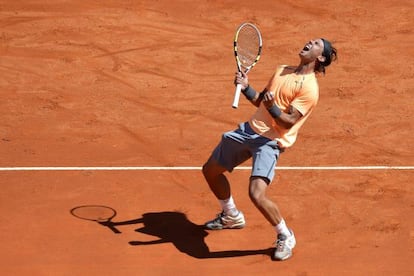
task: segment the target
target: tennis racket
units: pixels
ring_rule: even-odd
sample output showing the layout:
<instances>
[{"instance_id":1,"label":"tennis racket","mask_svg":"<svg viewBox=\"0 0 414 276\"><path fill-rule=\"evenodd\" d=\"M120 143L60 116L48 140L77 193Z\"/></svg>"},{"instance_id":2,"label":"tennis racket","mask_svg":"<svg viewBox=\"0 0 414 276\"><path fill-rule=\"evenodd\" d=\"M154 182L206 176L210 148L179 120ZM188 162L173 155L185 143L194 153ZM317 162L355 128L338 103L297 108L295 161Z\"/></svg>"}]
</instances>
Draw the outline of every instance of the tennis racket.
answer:
<instances>
[{"instance_id":1,"label":"tennis racket","mask_svg":"<svg viewBox=\"0 0 414 276\"><path fill-rule=\"evenodd\" d=\"M261 34L259 30L254 24L248 23L244 23L239 26L236 32L234 40L234 52L237 65L237 68L239 72L243 71L246 74L253 68L260 58L262 47L262 39ZM238 108L242 85L237 84L232 107L234 108Z\"/></svg>"},{"instance_id":2,"label":"tennis racket","mask_svg":"<svg viewBox=\"0 0 414 276\"><path fill-rule=\"evenodd\" d=\"M117 234L122 233L117 229L115 228L114 224L111 220L117 215L116 211L112 208L107 206L97 205L87 205L83 206L76 207L71 210L71 214L76 217L82 219L97 222L102 225L107 227Z\"/></svg>"}]
</instances>

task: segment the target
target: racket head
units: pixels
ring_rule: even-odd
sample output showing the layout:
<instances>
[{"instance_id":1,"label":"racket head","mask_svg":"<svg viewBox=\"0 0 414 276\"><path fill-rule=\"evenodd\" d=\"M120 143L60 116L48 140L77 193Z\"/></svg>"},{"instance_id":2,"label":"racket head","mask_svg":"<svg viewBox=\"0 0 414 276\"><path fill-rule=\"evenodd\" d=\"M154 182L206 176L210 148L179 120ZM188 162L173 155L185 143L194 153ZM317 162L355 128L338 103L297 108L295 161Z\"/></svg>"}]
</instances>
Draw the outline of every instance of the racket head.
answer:
<instances>
[{"instance_id":1,"label":"racket head","mask_svg":"<svg viewBox=\"0 0 414 276\"><path fill-rule=\"evenodd\" d=\"M98 222L103 224L107 222L111 221L111 219L115 217L117 213L113 208L107 206L99 205L82 205L84 206L79 206L74 208L70 211L72 215L80 219Z\"/></svg>"},{"instance_id":2,"label":"racket head","mask_svg":"<svg viewBox=\"0 0 414 276\"><path fill-rule=\"evenodd\" d=\"M240 25L237 30L234 39L234 52L238 69L239 71L243 70L246 74L259 60L261 55L262 47L262 43L263 43L261 34L258 28L254 24L246 22Z\"/></svg>"}]
</instances>

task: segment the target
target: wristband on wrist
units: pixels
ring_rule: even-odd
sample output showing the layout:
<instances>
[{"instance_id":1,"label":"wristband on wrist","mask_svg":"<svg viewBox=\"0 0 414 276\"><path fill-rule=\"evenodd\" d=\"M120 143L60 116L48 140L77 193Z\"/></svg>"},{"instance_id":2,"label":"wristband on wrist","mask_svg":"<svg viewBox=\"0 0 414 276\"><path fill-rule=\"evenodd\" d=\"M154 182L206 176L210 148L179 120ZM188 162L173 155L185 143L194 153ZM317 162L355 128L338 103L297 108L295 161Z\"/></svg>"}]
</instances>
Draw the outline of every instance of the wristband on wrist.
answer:
<instances>
[{"instance_id":1,"label":"wristband on wrist","mask_svg":"<svg viewBox=\"0 0 414 276\"><path fill-rule=\"evenodd\" d=\"M246 89L242 90L242 92L248 100L252 100L256 96L256 92L249 84Z\"/></svg>"},{"instance_id":2,"label":"wristband on wrist","mask_svg":"<svg viewBox=\"0 0 414 276\"><path fill-rule=\"evenodd\" d=\"M279 107L275 104L274 103L272 107L268 109L268 111L273 118L276 118L280 117L282 112Z\"/></svg>"}]
</instances>

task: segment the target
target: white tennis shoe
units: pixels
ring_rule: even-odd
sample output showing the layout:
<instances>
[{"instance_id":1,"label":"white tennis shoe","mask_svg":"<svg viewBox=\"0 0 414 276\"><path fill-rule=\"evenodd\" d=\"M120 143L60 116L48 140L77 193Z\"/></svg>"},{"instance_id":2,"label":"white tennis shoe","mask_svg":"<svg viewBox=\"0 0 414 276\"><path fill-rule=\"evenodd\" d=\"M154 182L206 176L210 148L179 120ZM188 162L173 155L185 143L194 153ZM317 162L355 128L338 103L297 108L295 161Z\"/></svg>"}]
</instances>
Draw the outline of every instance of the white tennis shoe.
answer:
<instances>
[{"instance_id":1,"label":"white tennis shoe","mask_svg":"<svg viewBox=\"0 0 414 276\"><path fill-rule=\"evenodd\" d=\"M218 214L216 218L212 220L205 223L205 227L208 229L212 230L231 229L240 229L244 227L246 223L245 222L244 216L242 212L240 210L239 212L236 216L232 216L225 214L223 210L220 214Z\"/></svg>"},{"instance_id":2,"label":"white tennis shoe","mask_svg":"<svg viewBox=\"0 0 414 276\"><path fill-rule=\"evenodd\" d=\"M291 234L289 237L283 234L278 234L276 243L276 247L274 253L274 260L276 260L280 261L285 260L291 257L293 253L292 252L292 251L296 244L296 242L294 234L292 230L289 230Z\"/></svg>"}]
</instances>

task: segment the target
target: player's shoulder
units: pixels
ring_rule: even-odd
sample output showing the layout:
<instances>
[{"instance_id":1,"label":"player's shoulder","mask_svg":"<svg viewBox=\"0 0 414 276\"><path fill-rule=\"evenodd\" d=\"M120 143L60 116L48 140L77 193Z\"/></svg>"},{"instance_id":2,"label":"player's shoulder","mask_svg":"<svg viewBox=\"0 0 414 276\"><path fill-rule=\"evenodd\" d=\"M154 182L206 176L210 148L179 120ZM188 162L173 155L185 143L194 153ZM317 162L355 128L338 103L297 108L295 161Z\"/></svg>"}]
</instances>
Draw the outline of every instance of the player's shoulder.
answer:
<instances>
[{"instance_id":1,"label":"player's shoulder","mask_svg":"<svg viewBox=\"0 0 414 276\"><path fill-rule=\"evenodd\" d=\"M281 70L286 70L295 71L296 67L297 68L296 66L292 66L283 64L280 65L279 64L277 68Z\"/></svg>"},{"instance_id":2,"label":"player's shoulder","mask_svg":"<svg viewBox=\"0 0 414 276\"><path fill-rule=\"evenodd\" d=\"M276 71L277 75L284 75L294 73L294 72L296 68L297 67L286 65L280 65L278 66Z\"/></svg>"}]
</instances>

